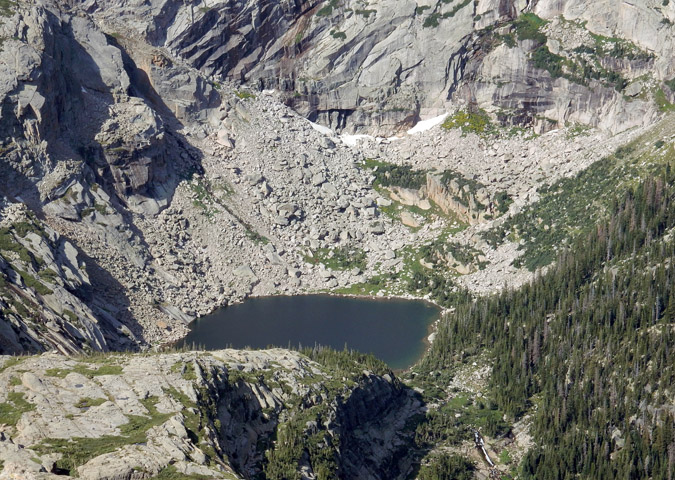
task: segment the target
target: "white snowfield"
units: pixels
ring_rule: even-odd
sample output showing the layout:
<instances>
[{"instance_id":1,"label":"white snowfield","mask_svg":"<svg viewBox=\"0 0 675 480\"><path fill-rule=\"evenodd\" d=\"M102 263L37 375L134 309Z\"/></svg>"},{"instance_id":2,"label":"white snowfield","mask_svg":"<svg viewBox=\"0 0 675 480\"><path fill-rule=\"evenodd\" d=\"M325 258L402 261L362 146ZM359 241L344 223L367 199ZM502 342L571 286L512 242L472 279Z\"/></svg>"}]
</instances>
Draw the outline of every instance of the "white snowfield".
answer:
<instances>
[{"instance_id":1,"label":"white snowfield","mask_svg":"<svg viewBox=\"0 0 675 480\"><path fill-rule=\"evenodd\" d=\"M333 136L334 134L333 130L329 128L324 126L310 121L310 125L317 131L325 135Z\"/></svg>"},{"instance_id":2,"label":"white snowfield","mask_svg":"<svg viewBox=\"0 0 675 480\"><path fill-rule=\"evenodd\" d=\"M447 113L442 114L442 115L418 122L415 126L407 131L407 134L412 135L423 132L429 130L435 126L441 124L449 114Z\"/></svg>"},{"instance_id":3,"label":"white snowfield","mask_svg":"<svg viewBox=\"0 0 675 480\"><path fill-rule=\"evenodd\" d=\"M374 136L363 134L349 135L345 134L340 136L340 138L344 144L350 146L354 147L362 140L375 140Z\"/></svg>"}]
</instances>

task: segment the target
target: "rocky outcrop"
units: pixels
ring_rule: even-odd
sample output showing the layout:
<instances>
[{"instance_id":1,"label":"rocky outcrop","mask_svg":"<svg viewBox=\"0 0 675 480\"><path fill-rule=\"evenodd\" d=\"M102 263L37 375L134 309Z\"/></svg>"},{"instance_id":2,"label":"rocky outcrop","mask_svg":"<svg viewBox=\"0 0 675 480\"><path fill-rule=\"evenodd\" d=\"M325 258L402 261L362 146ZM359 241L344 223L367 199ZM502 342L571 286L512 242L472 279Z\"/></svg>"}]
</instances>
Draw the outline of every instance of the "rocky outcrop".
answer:
<instances>
[{"instance_id":1,"label":"rocky outcrop","mask_svg":"<svg viewBox=\"0 0 675 480\"><path fill-rule=\"evenodd\" d=\"M15 204L3 209L3 217L0 223L0 328L0 354L20 354L52 348L66 354L87 351L101 351L133 347L139 341L128 328L98 305L93 298L94 292L84 259L74 246L40 221L22 205Z\"/></svg>"},{"instance_id":2,"label":"rocky outcrop","mask_svg":"<svg viewBox=\"0 0 675 480\"><path fill-rule=\"evenodd\" d=\"M0 478L23 475L25 479L37 474L42 478L80 478L95 480L118 478L146 479L158 474L201 475L211 478L255 478L274 461L274 451L284 446L272 441L295 427L332 438L332 446L325 445L321 458L332 457L345 478L402 478L408 471L405 459L412 456L405 436L397 431L422 405L390 372L381 376L362 371L358 363L343 352L340 370L313 362L298 353L278 349L253 352L227 350L204 353L158 354L151 357L112 355L75 360L52 354L15 360L0 356L0 398L4 423L0 427L0 461L5 466ZM283 459L285 471L302 471L305 476L313 479L317 463L305 463L305 458L312 460L313 448L305 436L298 439L302 456ZM384 445L370 441L379 436ZM393 457L400 460L398 468L392 461Z\"/></svg>"},{"instance_id":3,"label":"rocky outcrop","mask_svg":"<svg viewBox=\"0 0 675 480\"><path fill-rule=\"evenodd\" d=\"M494 215L498 214L486 188L475 182L468 183L466 179L458 175L453 177L449 175L427 174L426 193L430 199L440 207L445 213L454 214L463 221L470 224L475 224L485 220L486 215Z\"/></svg>"}]
</instances>

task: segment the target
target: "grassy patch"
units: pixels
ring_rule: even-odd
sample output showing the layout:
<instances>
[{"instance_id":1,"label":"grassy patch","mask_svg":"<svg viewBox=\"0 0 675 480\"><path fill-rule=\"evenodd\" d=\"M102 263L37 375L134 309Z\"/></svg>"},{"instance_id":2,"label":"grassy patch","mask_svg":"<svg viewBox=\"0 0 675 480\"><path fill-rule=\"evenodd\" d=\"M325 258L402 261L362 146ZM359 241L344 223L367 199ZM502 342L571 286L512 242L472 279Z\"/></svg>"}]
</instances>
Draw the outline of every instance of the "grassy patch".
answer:
<instances>
[{"instance_id":1,"label":"grassy patch","mask_svg":"<svg viewBox=\"0 0 675 480\"><path fill-rule=\"evenodd\" d=\"M255 99L256 97L255 95L247 91L242 90L240 91L236 91L235 94L238 98L243 100L250 99Z\"/></svg>"},{"instance_id":2,"label":"grassy patch","mask_svg":"<svg viewBox=\"0 0 675 480\"><path fill-rule=\"evenodd\" d=\"M595 55L603 57L611 57L619 59L637 60L648 61L654 58L654 55L641 49L633 43L624 39L616 37L609 37L593 33L591 35L595 43L591 49Z\"/></svg>"},{"instance_id":3,"label":"grassy patch","mask_svg":"<svg viewBox=\"0 0 675 480\"><path fill-rule=\"evenodd\" d=\"M179 472L174 465L168 465L163 469L155 476L151 477L151 480L207 480L213 478L212 476L203 475L197 474L193 474L187 475Z\"/></svg>"},{"instance_id":4,"label":"grassy patch","mask_svg":"<svg viewBox=\"0 0 675 480\"><path fill-rule=\"evenodd\" d=\"M662 89L658 89L654 94L654 100L658 107L661 112L675 111L675 104L670 103L667 98L664 91Z\"/></svg>"},{"instance_id":5,"label":"grassy patch","mask_svg":"<svg viewBox=\"0 0 675 480\"><path fill-rule=\"evenodd\" d=\"M19 392L9 392L7 395L7 402L3 403L0 403L0 418L5 425L16 426L23 413L34 410L35 406L24 399L24 394Z\"/></svg>"},{"instance_id":6,"label":"grassy patch","mask_svg":"<svg viewBox=\"0 0 675 480\"><path fill-rule=\"evenodd\" d=\"M42 279L51 283L55 283L56 279L59 278L59 274L51 268L46 268L48 269L41 270L38 272L38 276Z\"/></svg>"},{"instance_id":7,"label":"grassy patch","mask_svg":"<svg viewBox=\"0 0 675 480\"><path fill-rule=\"evenodd\" d=\"M191 381L195 381L197 378L197 376L195 368L192 362L184 363L184 367L183 371L182 376L185 380Z\"/></svg>"},{"instance_id":8,"label":"grassy patch","mask_svg":"<svg viewBox=\"0 0 675 480\"><path fill-rule=\"evenodd\" d=\"M354 268L358 268L363 271L366 267L367 257L365 252L361 249L355 249L345 246L338 248L320 248L313 252L312 256L305 256L305 261L315 265L320 263L332 270L346 270Z\"/></svg>"},{"instance_id":9,"label":"grassy patch","mask_svg":"<svg viewBox=\"0 0 675 480\"><path fill-rule=\"evenodd\" d=\"M201 209L204 215L209 218L220 212L214 205L216 201L211 191L211 185L201 179L190 183L190 187L193 193L193 199L192 201L193 205Z\"/></svg>"},{"instance_id":10,"label":"grassy patch","mask_svg":"<svg viewBox=\"0 0 675 480\"><path fill-rule=\"evenodd\" d=\"M372 170L376 178L373 184L374 187L384 186L382 187L397 186L415 190L419 189L426 184L426 171L420 170L413 170L409 165L398 165L371 159L366 159L363 165L364 167Z\"/></svg>"},{"instance_id":11,"label":"grassy patch","mask_svg":"<svg viewBox=\"0 0 675 480\"><path fill-rule=\"evenodd\" d=\"M504 465L510 465L513 461L513 460L508 449L504 448L500 453L498 459L499 457L499 462Z\"/></svg>"},{"instance_id":12,"label":"grassy patch","mask_svg":"<svg viewBox=\"0 0 675 480\"><path fill-rule=\"evenodd\" d=\"M66 377L69 373L73 372L81 374L90 378L103 375L118 375L123 373L122 367L117 365L103 365L95 369L93 369L88 366L82 364L78 364L70 369L53 368L45 370L45 374L48 376L62 378Z\"/></svg>"},{"instance_id":13,"label":"grassy patch","mask_svg":"<svg viewBox=\"0 0 675 480\"><path fill-rule=\"evenodd\" d=\"M24 359L24 357L16 356L14 356L5 361L5 363L0 366L0 373L4 372L4 371L21 363Z\"/></svg>"},{"instance_id":14,"label":"grassy patch","mask_svg":"<svg viewBox=\"0 0 675 480\"><path fill-rule=\"evenodd\" d=\"M335 293L350 295L367 295L372 296L385 289L389 283L394 281L397 277L390 275L374 275L363 282L351 285L351 286L342 288L334 289Z\"/></svg>"},{"instance_id":15,"label":"grassy patch","mask_svg":"<svg viewBox=\"0 0 675 480\"><path fill-rule=\"evenodd\" d=\"M119 375L123 373L122 367L118 365L103 365L95 369L92 369L87 366L79 364L73 367L73 371L79 373L88 377L100 376L105 375Z\"/></svg>"},{"instance_id":16,"label":"grassy patch","mask_svg":"<svg viewBox=\"0 0 675 480\"><path fill-rule=\"evenodd\" d=\"M86 397L79 400L74 406L77 408L89 408L93 407L98 406L106 402L106 399L100 398L96 398Z\"/></svg>"},{"instance_id":17,"label":"grassy patch","mask_svg":"<svg viewBox=\"0 0 675 480\"><path fill-rule=\"evenodd\" d=\"M464 134L473 133L480 135L485 135L493 132L494 128L487 113L483 109L478 109L475 111L469 111L461 110L450 116L443 122L442 127L446 129L460 128Z\"/></svg>"},{"instance_id":18,"label":"grassy patch","mask_svg":"<svg viewBox=\"0 0 675 480\"><path fill-rule=\"evenodd\" d=\"M63 378L73 371L73 370L67 369L53 368L45 370L45 375L52 377Z\"/></svg>"},{"instance_id":19,"label":"grassy patch","mask_svg":"<svg viewBox=\"0 0 675 480\"><path fill-rule=\"evenodd\" d=\"M15 7L17 6L17 2L12 0L0 0L0 16L7 17L12 16L15 11Z\"/></svg>"},{"instance_id":20,"label":"grassy patch","mask_svg":"<svg viewBox=\"0 0 675 480\"><path fill-rule=\"evenodd\" d=\"M154 396L142 402L149 411L149 416L142 416L130 415L126 424L120 426L120 436L108 435L96 438L88 438L76 437L69 439L63 439L49 438L44 440L33 449L40 454L55 453L60 453L63 457L57 461L56 466L69 472L70 475L76 475L76 468L81 465L98 456L112 452L126 445L147 442L146 433L150 428L160 425L169 419L174 413L161 414L157 412L155 405L157 400Z\"/></svg>"}]
</instances>

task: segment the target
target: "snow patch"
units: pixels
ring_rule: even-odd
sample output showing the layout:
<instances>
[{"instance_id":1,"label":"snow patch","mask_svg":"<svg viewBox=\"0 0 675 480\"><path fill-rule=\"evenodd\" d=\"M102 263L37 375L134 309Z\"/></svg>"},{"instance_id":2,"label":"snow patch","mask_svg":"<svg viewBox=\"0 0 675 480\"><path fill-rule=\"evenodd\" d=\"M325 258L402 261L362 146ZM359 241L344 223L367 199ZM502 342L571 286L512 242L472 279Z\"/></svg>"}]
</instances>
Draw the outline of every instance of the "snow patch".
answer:
<instances>
[{"instance_id":1,"label":"snow patch","mask_svg":"<svg viewBox=\"0 0 675 480\"><path fill-rule=\"evenodd\" d=\"M415 126L406 132L411 135L423 132L429 130L435 126L441 124L449 114L447 113L442 114L442 115L429 119L418 122Z\"/></svg>"},{"instance_id":2,"label":"snow patch","mask_svg":"<svg viewBox=\"0 0 675 480\"><path fill-rule=\"evenodd\" d=\"M334 133L330 128L314 123L310 121L311 122L309 122L313 129L325 135L330 135L330 136L334 135Z\"/></svg>"},{"instance_id":3,"label":"snow patch","mask_svg":"<svg viewBox=\"0 0 675 480\"><path fill-rule=\"evenodd\" d=\"M345 134L340 136L340 138L344 144L354 147L362 140L373 140L376 138L372 136L364 134L350 135Z\"/></svg>"}]
</instances>

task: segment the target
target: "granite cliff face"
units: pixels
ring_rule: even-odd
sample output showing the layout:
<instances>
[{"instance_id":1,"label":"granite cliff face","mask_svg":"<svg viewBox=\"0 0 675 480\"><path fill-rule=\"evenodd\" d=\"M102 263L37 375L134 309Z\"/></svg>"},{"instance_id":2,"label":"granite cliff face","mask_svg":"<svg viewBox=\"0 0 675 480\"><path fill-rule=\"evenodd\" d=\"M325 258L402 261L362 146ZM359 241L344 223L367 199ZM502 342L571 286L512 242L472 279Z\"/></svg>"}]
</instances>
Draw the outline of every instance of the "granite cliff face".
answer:
<instances>
[{"instance_id":1,"label":"granite cliff face","mask_svg":"<svg viewBox=\"0 0 675 480\"><path fill-rule=\"evenodd\" d=\"M557 126L579 121L615 131L650 122L655 113L649 101L623 99L648 94L651 88L675 76L673 30L675 7L655 0L630 4L619 1L594 5L579 1L470 1L406 2L385 0L372 3L356 0L321 2L179 2L175 0L152 2L106 0L92 5L91 12L128 34L141 36L154 46L167 48L200 70L260 88L272 88L284 92L285 101L304 116L339 130L391 134L415 123L420 117L447 110L447 101L462 102L491 110L504 109L505 123L535 125L544 130L552 128L541 121L542 116ZM543 63L535 41L518 31L519 18L528 13L552 22L542 41L564 66L553 72ZM588 70L576 75L572 50L586 47L586 64L599 67L593 76ZM616 51L591 48L601 36L615 46L617 38L625 41L629 48ZM619 87L606 86L618 77L624 79ZM643 59L632 60L630 53L643 52Z\"/></svg>"}]
</instances>

